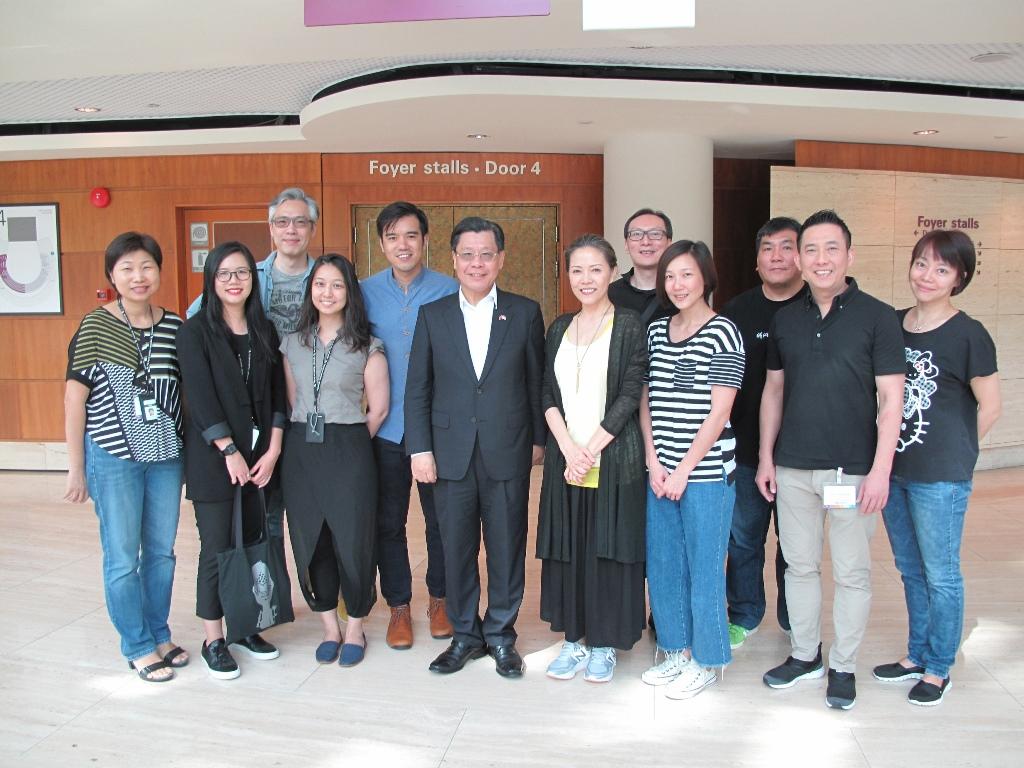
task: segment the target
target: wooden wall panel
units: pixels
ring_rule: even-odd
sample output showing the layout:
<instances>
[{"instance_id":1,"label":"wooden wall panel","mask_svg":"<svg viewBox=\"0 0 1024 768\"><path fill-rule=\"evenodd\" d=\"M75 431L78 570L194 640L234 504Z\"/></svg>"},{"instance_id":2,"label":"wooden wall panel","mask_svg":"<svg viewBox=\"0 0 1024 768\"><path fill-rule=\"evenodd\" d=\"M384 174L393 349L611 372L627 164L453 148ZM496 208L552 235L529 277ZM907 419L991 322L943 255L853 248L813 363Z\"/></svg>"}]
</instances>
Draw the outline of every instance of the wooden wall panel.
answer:
<instances>
[{"instance_id":1,"label":"wooden wall panel","mask_svg":"<svg viewBox=\"0 0 1024 768\"><path fill-rule=\"evenodd\" d=\"M901 309L914 303L907 276L913 244L926 232L936 228L960 228L973 238L978 257L976 275L967 290L952 302L985 325L996 343L1003 400L1003 415L982 447L1024 448L1024 246L1024 182L891 171L850 171L798 167L772 169L772 214L789 210L803 215L845 197L847 202L863 199L863 204L847 209L836 203L837 212L851 225L856 256L850 271L865 290ZM869 239L882 239L888 232L889 242L865 243L864 231Z\"/></svg>"},{"instance_id":2,"label":"wooden wall panel","mask_svg":"<svg viewBox=\"0 0 1024 768\"><path fill-rule=\"evenodd\" d=\"M1019 154L943 148L934 148L896 145L847 143L796 140L795 145L795 165L799 167L880 170L1024 179L1024 155Z\"/></svg>"},{"instance_id":3,"label":"wooden wall panel","mask_svg":"<svg viewBox=\"0 0 1024 768\"><path fill-rule=\"evenodd\" d=\"M45 440L62 439L64 434L63 402L64 382L48 380L22 380L17 383L19 410L20 438L27 440Z\"/></svg>"},{"instance_id":4,"label":"wooden wall panel","mask_svg":"<svg viewBox=\"0 0 1024 768\"><path fill-rule=\"evenodd\" d=\"M852 230L854 245L891 245L893 241L893 208L895 192L895 179L891 173L869 173L835 172L823 169L790 168L775 166L772 171L771 216L789 215L801 221L814 212L826 208L836 209ZM779 180L784 177L785 184Z\"/></svg>"},{"instance_id":5,"label":"wooden wall panel","mask_svg":"<svg viewBox=\"0 0 1024 768\"><path fill-rule=\"evenodd\" d=\"M20 403L18 397L18 382L0 380L0 440L14 440L21 439L21 430Z\"/></svg>"},{"instance_id":6,"label":"wooden wall panel","mask_svg":"<svg viewBox=\"0 0 1024 768\"><path fill-rule=\"evenodd\" d=\"M182 312L177 283L189 265L178 266L188 255L178 253L179 211L186 207L250 205L263 206L285 186L302 186L317 199L321 198L319 154L255 154L0 162L0 188L5 203L52 202L59 203L62 280L64 316L0 316L0 337L3 341L3 353L0 357L0 392L10 401L0 408L0 434L6 439L63 441L62 397L67 345L82 316L103 302L96 297L96 290L109 288L103 272L103 253L110 240L122 231L137 230L153 235L163 248L162 288L157 295L157 303ZM111 205L101 210L89 203L89 191L100 185L111 190Z\"/></svg>"},{"instance_id":7,"label":"wooden wall panel","mask_svg":"<svg viewBox=\"0 0 1024 768\"><path fill-rule=\"evenodd\" d=\"M419 204L460 202L542 204L560 204L559 252L576 237L587 232L600 232L603 225L603 158L596 155L549 155L506 153L366 153L323 156L324 249L349 255L352 251L352 205L383 205L397 199L406 199ZM524 167L525 173L514 175L486 174L488 160L499 165ZM559 284L560 306L567 309L576 305L562 271ZM382 164L408 171L393 176L377 170ZM448 172L424 172L427 165L443 169L446 163ZM534 163L540 163L538 175L531 171ZM467 172L452 173L456 167Z\"/></svg>"}]
</instances>

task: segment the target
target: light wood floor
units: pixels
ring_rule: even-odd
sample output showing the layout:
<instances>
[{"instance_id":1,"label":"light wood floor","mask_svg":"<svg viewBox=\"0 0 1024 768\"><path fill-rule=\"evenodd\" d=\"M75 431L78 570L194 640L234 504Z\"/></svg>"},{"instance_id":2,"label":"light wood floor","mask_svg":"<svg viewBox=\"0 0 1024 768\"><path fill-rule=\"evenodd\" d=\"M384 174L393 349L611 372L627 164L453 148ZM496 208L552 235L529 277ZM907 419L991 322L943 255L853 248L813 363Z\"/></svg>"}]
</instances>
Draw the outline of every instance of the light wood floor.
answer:
<instances>
[{"instance_id":1,"label":"light wood floor","mask_svg":"<svg viewBox=\"0 0 1024 768\"><path fill-rule=\"evenodd\" d=\"M623 765L879 767L884 766L1021 766L1024 762L1024 469L978 472L962 552L968 594L963 648L953 672L954 686L943 705L929 710L905 703L910 684L884 685L872 680L871 666L898 659L905 649L906 619L900 582L881 526L874 540L874 599L870 626L860 653L857 707L845 713L824 705L825 680L805 681L786 691L770 691L761 682L761 673L785 659L789 646L771 611L758 632L737 653L723 680L693 700L673 702L638 679L652 659L653 643L645 636L630 653L621 653L614 681L607 685L547 680L543 673L560 640L538 619L539 562L529 556L527 593L517 629L529 669L524 680L498 678L489 659L478 660L456 675L440 678L426 668L446 642L431 640L426 630L422 520L411 513L410 535L414 568L415 648L400 653L386 648L387 607L379 602L368 622L366 661L354 669L318 665L313 657L320 626L295 590L296 623L267 633L283 649L281 659L265 663L239 657L242 677L228 682L212 680L200 659L201 627L193 614L197 537L190 504L182 507L172 620L175 639L193 654L193 663L168 685L146 684L126 668L104 606L96 520L91 507L59 503L64 479L59 473L0 473L4 490L0 511L0 766L309 766L436 766ZM826 618L831 612L831 583L826 576Z\"/></svg>"}]
</instances>

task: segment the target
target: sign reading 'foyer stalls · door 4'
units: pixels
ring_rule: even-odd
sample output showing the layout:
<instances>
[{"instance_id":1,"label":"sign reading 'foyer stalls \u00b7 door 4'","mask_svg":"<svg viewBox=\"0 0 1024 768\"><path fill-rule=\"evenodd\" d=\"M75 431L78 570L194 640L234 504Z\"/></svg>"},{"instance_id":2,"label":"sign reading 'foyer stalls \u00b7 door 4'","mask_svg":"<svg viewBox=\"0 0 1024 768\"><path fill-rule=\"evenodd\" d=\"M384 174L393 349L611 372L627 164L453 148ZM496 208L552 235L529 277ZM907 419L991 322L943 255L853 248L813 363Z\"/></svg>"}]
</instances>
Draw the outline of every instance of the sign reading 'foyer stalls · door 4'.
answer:
<instances>
[{"instance_id":1,"label":"sign reading 'foyer stalls \u00b7 door 4'","mask_svg":"<svg viewBox=\"0 0 1024 768\"><path fill-rule=\"evenodd\" d=\"M396 179L400 178L404 180L421 177L476 177L494 179L532 175L537 177L542 176L543 170L542 162L538 160L527 162L500 162L496 160L475 158L469 161L455 157L443 160L425 160L421 162L393 162L376 159L368 159L368 174L373 178Z\"/></svg>"}]
</instances>

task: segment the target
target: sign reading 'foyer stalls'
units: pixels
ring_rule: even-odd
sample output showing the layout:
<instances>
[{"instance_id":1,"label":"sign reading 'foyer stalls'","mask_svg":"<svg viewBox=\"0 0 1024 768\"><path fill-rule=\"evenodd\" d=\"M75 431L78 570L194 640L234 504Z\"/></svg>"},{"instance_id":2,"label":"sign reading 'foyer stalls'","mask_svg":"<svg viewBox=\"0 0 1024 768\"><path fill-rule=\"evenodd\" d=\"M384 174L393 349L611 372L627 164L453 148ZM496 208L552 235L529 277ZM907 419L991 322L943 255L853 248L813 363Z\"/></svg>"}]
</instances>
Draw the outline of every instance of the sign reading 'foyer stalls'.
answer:
<instances>
[{"instance_id":1,"label":"sign reading 'foyer stalls'","mask_svg":"<svg viewBox=\"0 0 1024 768\"><path fill-rule=\"evenodd\" d=\"M368 160L369 176L376 179L407 179L417 177L479 177L490 178L519 177L529 175L542 176L543 166L539 159L528 162L504 162L483 158L474 158L472 162L454 157L443 160L412 162L391 162L372 158Z\"/></svg>"}]
</instances>

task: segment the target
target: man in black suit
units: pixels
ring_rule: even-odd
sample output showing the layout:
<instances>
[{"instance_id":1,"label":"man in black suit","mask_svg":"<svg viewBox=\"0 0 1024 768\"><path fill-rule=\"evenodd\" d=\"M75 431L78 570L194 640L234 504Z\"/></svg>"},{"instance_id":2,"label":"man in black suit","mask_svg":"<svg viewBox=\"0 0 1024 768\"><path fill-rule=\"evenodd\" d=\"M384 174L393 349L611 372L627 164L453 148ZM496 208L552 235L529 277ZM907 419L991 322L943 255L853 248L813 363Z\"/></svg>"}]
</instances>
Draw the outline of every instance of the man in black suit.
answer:
<instances>
[{"instance_id":1,"label":"man in black suit","mask_svg":"<svg viewBox=\"0 0 1024 768\"><path fill-rule=\"evenodd\" d=\"M521 677L524 663L515 648L515 622L523 598L530 468L542 461L546 430L541 404L543 365L543 321L539 305L530 299L496 289L495 283L504 263L504 234L498 223L471 216L456 224L450 242L460 291L423 306L419 313L409 363L405 403L405 435L414 477L419 482L436 484L435 499L445 555L448 614L454 629L454 641L429 667L440 674L458 671L470 660L491 653L498 673L506 677ZM479 616L480 580L478 566L481 524L486 551L488 606L482 621Z\"/></svg>"}]
</instances>

